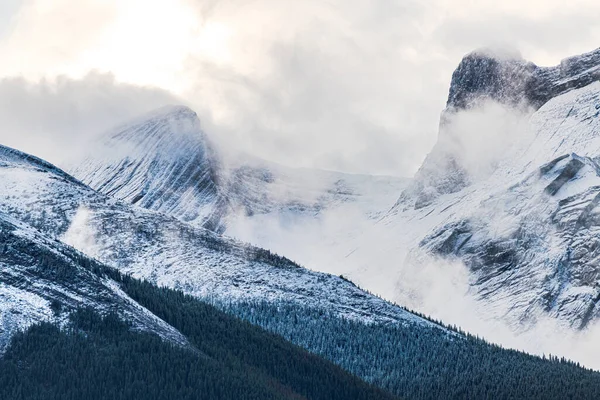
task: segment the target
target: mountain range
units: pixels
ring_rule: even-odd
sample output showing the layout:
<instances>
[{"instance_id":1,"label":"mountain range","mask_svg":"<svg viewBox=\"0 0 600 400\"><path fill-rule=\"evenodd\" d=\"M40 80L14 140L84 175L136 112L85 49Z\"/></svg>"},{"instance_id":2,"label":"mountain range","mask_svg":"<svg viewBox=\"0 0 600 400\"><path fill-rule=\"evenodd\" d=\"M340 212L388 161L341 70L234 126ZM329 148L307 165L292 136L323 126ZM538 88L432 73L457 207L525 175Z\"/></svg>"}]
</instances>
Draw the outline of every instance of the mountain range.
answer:
<instances>
[{"instance_id":1,"label":"mountain range","mask_svg":"<svg viewBox=\"0 0 600 400\"><path fill-rule=\"evenodd\" d=\"M406 303L406 295L399 293L397 281L411 279L398 274L397 264L418 262L425 255L464 262L468 270L470 287L496 316L502 316L514 329L526 329L546 314L580 330L596 318L598 296L593 220L598 171L595 139L598 133L600 50L563 60L557 67L539 67L516 56L496 55L490 50L479 50L465 56L452 76L447 106L441 116L439 140L413 179L361 176L322 171L292 169L244 156L225 163L202 129L195 113L184 107L166 108L107 134L82 159L66 169L101 193L282 253L314 269L348 276L359 284L387 298ZM373 241L382 257L373 258ZM408 301L416 309L420 303Z\"/></svg>"},{"instance_id":2,"label":"mountain range","mask_svg":"<svg viewBox=\"0 0 600 400\"><path fill-rule=\"evenodd\" d=\"M71 368L39 343L56 341L55 349L82 348L72 361L104 370L104 360L93 349L104 348L109 355L119 341L131 347L132 363L145 356L138 343L146 341L168 360L182 358L191 360L172 369L139 369L142 378L190 375L189 366L197 362L199 370L213 370L239 392L219 391L210 385L216 377L207 373L197 380L199 390L215 390L214 398L315 398L483 398L587 398L600 391L600 375L561 358L544 359L504 349L396 305L393 301L418 309L431 287L407 273L409 264L428 272L427 262L459 262L471 292L491 318L504 321L517 331L530 329L547 316L574 330L590 329L599 317L597 218L600 184L600 165L597 142L600 132L600 50L564 60L558 67L542 68L516 57L501 57L486 49L466 55L452 77L448 102L441 118L438 142L413 179L362 175L285 167L246 155L233 157L223 153L203 130L197 114L185 105L161 108L106 133L63 170L43 160L7 147L0 147L0 232L3 244L0 262L0 347L8 374L22 368L21 381L0 372L6 398L44 398L44 387L24 390L42 374L35 365L53 365L56 370ZM168 393L152 386L145 398L194 397L193 392L182 394L175 384ZM78 380L68 395L76 398L91 389ZM94 386L117 382L114 377L97 374ZM126 373L118 385L132 386ZM65 387L51 386L59 398ZM259 355L271 352L267 362ZM113 398L128 398L124 391Z\"/></svg>"}]
</instances>

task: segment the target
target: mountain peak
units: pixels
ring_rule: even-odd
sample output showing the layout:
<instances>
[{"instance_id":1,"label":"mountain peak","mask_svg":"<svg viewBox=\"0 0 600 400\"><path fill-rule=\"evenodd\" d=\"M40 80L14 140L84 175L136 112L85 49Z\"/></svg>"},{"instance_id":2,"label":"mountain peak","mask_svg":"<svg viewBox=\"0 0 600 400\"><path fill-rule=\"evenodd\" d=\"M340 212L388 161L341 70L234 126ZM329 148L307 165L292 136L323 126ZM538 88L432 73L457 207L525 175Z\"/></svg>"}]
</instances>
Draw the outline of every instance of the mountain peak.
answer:
<instances>
[{"instance_id":1,"label":"mountain peak","mask_svg":"<svg viewBox=\"0 0 600 400\"><path fill-rule=\"evenodd\" d=\"M153 135L156 140L162 137L156 135L165 135L171 137L180 137L189 136L203 139L204 135L201 128L201 124L197 114L190 108L184 105L167 105L146 113L133 119L125 124L117 127L107 132L100 139L109 140L115 137L122 136L127 136L128 140L135 140L142 141ZM154 129L143 129L142 126L154 125Z\"/></svg>"},{"instance_id":2,"label":"mountain peak","mask_svg":"<svg viewBox=\"0 0 600 400\"><path fill-rule=\"evenodd\" d=\"M214 225L219 218L218 214L222 204L217 182L217 173L220 163L212 145L203 131L196 113L186 106L177 105L164 107L146 114L129 123L109 132L101 138L100 143L91 147L89 154L73 166L72 173L94 189L122 200L148 209L169 213L187 222L193 222L211 229L217 229ZM178 202L182 198L186 198L186 202Z\"/></svg>"},{"instance_id":3,"label":"mountain peak","mask_svg":"<svg viewBox=\"0 0 600 400\"><path fill-rule=\"evenodd\" d=\"M473 140L464 131L469 129L459 125L451 126L459 112L477 108L490 100L512 109L528 112L539 109L552 99L575 89L580 89L600 80L600 48L594 51L565 59L558 65L551 67L540 67L523 59L515 52L500 50L480 49L466 55L453 73L446 108L442 114L438 140L432 151L427 157L412 182L401 196L398 203L406 203L415 208L427 206L441 195L457 192L471 184L471 178L464 162L470 155L464 143ZM482 125L478 131L484 134L494 128L479 121Z\"/></svg>"},{"instance_id":4,"label":"mountain peak","mask_svg":"<svg viewBox=\"0 0 600 400\"><path fill-rule=\"evenodd\" d=\"M518 49L509 47L497 46L489 46L476 49L463 58L472 57L479 57L483 58L494 59L498 61L524 61L522 55Z\"/></svg>"},{"instance_id":5,"label":"mountain peak","mask_svg":"<svg viewBox=\"0 0 600 400\"><path fill-rule=\"evenodd\" d=\"M531 62L524 60L518 52L504 49L486 48L476 50L468 54L463 58L453 74L447 104L448 110L469 108L477 104L482 100L491 100L513 106L531 106L537 110L550 99L570 90L586 86L596 80L600 79L600 48L588 53L566 58L558 65L551 67L540 67Z\"/></svg>"},{"instance_id":6,"label":"mountain peak","mask_svg":"<svg viewBox=\"0 0 600 400\"><path fill-rule=\"evenodd\" d=\"M538 67L522 59L519 54L509 51L486 48L473 51L463 58L453 74L447 104L448 108L466 109L472 106L483 98L516 105L526 99L527 84Z\"/></svg>"},{"instance_id":7,"label":"mountain peak","mask_svg":"<svg viewBox=\"0 0 600 400\"><path fill-rule=\"evenodd\" d=\"M185 105L179 104L174 105L167 105L153 110L140 117L140 119L160 118L179 117L185 117L193 119L198 119L197 113L189 107Z\"/></svg>"}]
</instances>

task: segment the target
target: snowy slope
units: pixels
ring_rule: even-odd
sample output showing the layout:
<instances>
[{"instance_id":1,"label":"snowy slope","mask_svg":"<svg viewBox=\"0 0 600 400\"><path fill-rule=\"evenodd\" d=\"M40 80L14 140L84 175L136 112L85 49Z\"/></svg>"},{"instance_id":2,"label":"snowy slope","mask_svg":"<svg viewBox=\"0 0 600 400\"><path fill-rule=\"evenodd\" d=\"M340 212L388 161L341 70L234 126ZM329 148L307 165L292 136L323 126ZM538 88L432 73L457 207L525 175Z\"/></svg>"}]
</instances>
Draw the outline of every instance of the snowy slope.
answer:
<instances>
[{"instance_id":1,"label":"snowy slope","mask_svg":"<svg viewBox=\"0 0 600 400\"><path fill-rule=\"evenodd\" d=\"M397 196L398 191L404 187L406 180L393 177L351 174L307 168L291 168L248 156L243 156L229 162L225 172L227 184L223 186L227 197L234 208L247 216L253 216L257 214L282 213L288 212L300 216L317 216L337 207L349 204L355 204L367 218L376 219L382 215L382 211L391 205Z\"/></svg>"},{"instance_id":2,"label":"snowy slope","mask_svg":"<svg viewBox=\"0 0 600 400\"><path fill-rule=\"evenodd\" d=\"M77 166L75 173L83 181L101 192L132 204L173 215L182 220L213 229L218 229L221 215L225 210L225 203L219 192L216 176L218 162L209 142L200 128L200 123L195 113L187 107L179 106L162 108L126 125L119 127L91 146L91 150Z\"/></svg>"},{"instance_id":3,"label":"snowy slope","mask_svg":"<svg viewBox=\"0 0 600 400\"><path fill-rule=\"evenodd\" d=\"M116 201L89 188L47 164L11 149L0 148L0 210L26 222L48 235L58 238L102 262L138 277L148 279L156 284L178 289L193 295L228 301L239 299L277 300L282 299L309 306L324 307L337 314L366 321L410 321L429 324L405 311L359 289L352 284L338 277L309 271L267 251L223 237L211 231L182 222L176 218Z\"/></svg>"},{"instance_id":4,"label":"snowy slope","mask_svg":"<svg viewBox=\"0 0 600 400\"><path fill-rule=\"evenodd\" d=\"M514 142L492 176L455 194L440 197L437 202L419 212L428 220L440 219L420 245L436 254L459 256L472 271L471 283L477 288L479 296L493 306L497 301L502 310L510 309L511 319L533 323L538 315L545 313L565 321L575 327L582 328L598 316L597 302L600 297L598 287L600 271L596 257L596 222L594 218L598 201L595 197L600 188L600 168L597 162L600 154L600 83L595 83L551 100L529 118L530 134ZM395 218L405 218L399 212Z\"/></svg>"},{"instance_id":5,"label":"snowy slope","mask_svg":"<svg viewBox=\"0 0 600 400\"><path fill-rule=\"evenodd\" d=\"M0 217L0 235L2 246L0 254L0 353L7 344L13 334L37 322L48 321L62 322L69 312L80 307L91 307L101 313L116 312L138 329L153 332L176 343L185 345L187 341L179 332L136 303L119 289L117 284L93 269L95 262L82 254L56 240L47 238L32 228L2 213Z\"/></svg>"},{"instance_id":6,"label":"snowy slope","mask_svg":"<svg viewBox=\"0 0 600 400\"><path fill-rule=\"evenodd\" d=\"M420 310L427 301L436 301L435 305L426 304L425 311L443 310L442 315L453 315L456 304L449 298L466 296L478 300L485 318L500 318L516 330L527 330L548 317L578 330L599 320L600 275L596 220L600 186L600 84L598 80L600 49L590 53L566 59L556 67L542 68L522 60L494 58L487 54L475 53L467 55L453 76L447 110L442 115L439 141L415 178L406 189L400 184L396 193L402 193L395 206L380 219L359 218L365 207L347 208L360 202L342 202L311 220L298 218L294 212L255 215L230 222L229 233L268 248L274 248L312 268L347 276L370 290L395 301ZM394 183L382 182L381 186L373 186L372 190L395 189ZM381 212L388 210L383 201L377 204Z\"/></svg>"},{"instance_id":7,"label":"snowy slope","mask_svg":"<svg viewBox=\"0 0 600 400\"><path fill-rule=\"evenodd\" d=\"M345 255L337 251L345 248L341 245L353 240L360 235L365 226L371 226L389 210L396 200L398 194L405 186L408 180L392 177L349 174L311 169L295 169L246 157L241 166L233 167L227 196L235 207L226 219L226 234L252 244L275 251L303 264L314 270L338 274L344 273L346 269L334 267L336 261Z\"/></svg>"},{"instance_id":8,"label":"snowy slope","mask_svg":"<svg viewBox=\"0 0 600 400\"><path fill-rule=\"evenodd\" d=\"M463 262L468 268L464 279L490 315L507 319L513 327L529 327L547 315L580 329L596 318L597 285L594 237L594 214L598 181L598 87L600 50L564 60L556 67L540 67L512 55L498 55L485 50L466 55L452 77L447 107L441 117L439 141L411 183L384 177L363 177L318 171L296 170L246 158L231 164L206 163L220 199L218 224L228 234L277 251L319 270L343 274L387 298L418 308L425 292L447 277L428 276L428 265L439 260ZM177 163L193 159L199 146L204 155L206 146L195 115L187 109L175 108L161 115L161 131L177 149L191 148L191 152L173 151L171 147L146 147L137 138L149 134L145 127L154 117L144 117L129 129L124 143L119 133L106 143L117 143L134 153L166 161L162 166L170 175L162 175L143 167L144 162L129 163L127 154L117 154L114 163L101 152L94 164L81 163L73 170L76 176L107 195L116 193L107 189L116 178L122 194L136 187L128 178L139 169L150 171L143 176L151 187L170 187L173 175L187 182L191 175ZM204 202L202 196L185 197L183 192L158 191L158 198L168 197L173 207L154 208L185 221L177 210L190 206L190 210L215 209L215 201ZM181 146L188 138L169 120L178 120L181 111L191 120L197 146ZM107 173L105 166L115 163L122 166ZM135 197L116 194L120 198L133 204Z\"/></svg>"},{"instance_id":9,"label":"snowy slope","mask_svg":"<svg viewBox=\"0 0 600 400\"><path fill-rule=\"evenodd\" d=\"M460 123L460 114L466 110L476 114L481 106L491 102L505 106L526 113L536 110L551 99L575 89L584 87L600 79L600 48L595 51L563 60L559 65L552 67L540 67L517 56L504 54L498 55L489 50L479 50L465 56L452 75L447 105L441 116L438 141L423 163L412 182L402 194L401 199L405 204L409 197L416 208L426 206L442 194L459 191L469 185L474 178L469 170L468 160L465 155L474 157L473 143L487 137L479 133L465 137L464 127L457 127ZM496 128L482 121L481 130L492 130ZM484 151L494 151L484 147Z\"/></svg>"}]
</instances>

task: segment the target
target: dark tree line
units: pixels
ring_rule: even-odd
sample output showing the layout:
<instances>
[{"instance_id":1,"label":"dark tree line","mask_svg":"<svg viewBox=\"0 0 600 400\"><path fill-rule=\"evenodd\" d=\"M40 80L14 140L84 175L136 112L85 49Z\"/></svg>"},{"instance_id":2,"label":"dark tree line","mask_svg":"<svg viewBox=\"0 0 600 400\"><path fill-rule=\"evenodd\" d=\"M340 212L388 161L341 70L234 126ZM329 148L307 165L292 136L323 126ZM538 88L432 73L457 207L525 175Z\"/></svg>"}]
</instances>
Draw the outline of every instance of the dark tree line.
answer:
<instances>
[{"instance_id":1,"label":"dark tree line","mask_svg":"<svg viewBox=\"0 0 600 400\"><path fill-rule=\"evenodd\" d=\"M49 323L34 326L27 331L16 335L4 356L0 360L0 399L291 399L394 399L393 395L368 384L332 363L256 326L232 316L208 304L169 289L160 289L153 285L126 277L121 277L123 288L138 301L186 336L191 346L187 348L172 344L153 334L136 331L114 314L101 316L91 309L80 309L70 314L70 322L66 328L61 329ZM61 306L55 303L53 307L60 312Z\"/></svg>"},{"instance_id":2,"label":"dark tree line","mask_svg":"<svg viewBox=\"0 0 600 400\"><path fill-rule=\"evenodd\" d=\"M331 362L311 353L275 334L270 333L250 323L224 312L209 304L175 290L157 287L149 283L126 276L121 276L121 286L129 296L184 334L197 349L208 356L222 360L233 366L249 366L261 376L267 376L306 398L315 399L359 399L394 398L388 393L370 386Z\"/></svg>"},{"instance_id":3,"label":"dark tree line","mask_svg":"<svg viewBox=\"0 0 600 400\"><path fill-rule=\"evenodd\" d=\"M445 332L439 329L411 324L366 324L337 317L326 311L307 308L292 303L242 302L218 306L232 314L256 324L332 361L367 381L406 399L600 399L600 373L584 368L563 358L551 357L541 358L517 351L506 349L452 328Z\"/></svg>"},{"instance_id":4,"label":"dark tree line","mask_svg":"<svg viewBox=\"0 0 600 400\"><path fill-rule=\"evenodd\" d=\"M288 397L274 386L249 376L242 370L231 371L217 361L196 355L191 351L166 343L156 335L131 331L129 326L112 314L104 318L90 310L80 310L72 315L74 320L70 329L62 330L49 323L34 326L26 332L17 335L6 353L0 360L0 398L5 399L165 399L262 399L283 399Z\"/></svg>"}]
</instances>

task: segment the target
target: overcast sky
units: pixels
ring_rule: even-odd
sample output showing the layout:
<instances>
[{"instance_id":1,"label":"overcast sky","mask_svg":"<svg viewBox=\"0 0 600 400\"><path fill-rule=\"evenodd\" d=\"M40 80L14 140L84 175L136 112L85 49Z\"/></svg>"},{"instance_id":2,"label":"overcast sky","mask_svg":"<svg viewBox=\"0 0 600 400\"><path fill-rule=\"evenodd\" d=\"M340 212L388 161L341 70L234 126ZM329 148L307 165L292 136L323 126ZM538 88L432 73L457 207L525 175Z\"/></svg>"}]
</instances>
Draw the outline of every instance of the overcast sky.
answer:
<instances>
[{"instance_id":1,"label":"overcast sky","mask_svg":"<svg viewBox=\"0 0 600 400\"><path fill-rule=\"evenodd\" d=\"M184 103L197 110L207 133L226 148L240 150L292 166L310 166L353 172L411 176L436 139L438 119L445 102L452 71L465 53L484 45L516 48L524 57L544 66L554 64L564 57L600 47L600 3L596 0L512 0L502 1L432 0L81 0L1 0L0 5L0 143L13 146L59 163L92 135L143 112L165 104Z\"/></svg>"}]
</instances>

